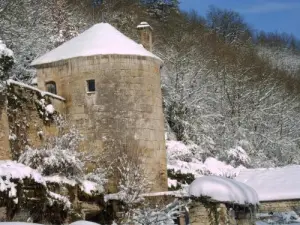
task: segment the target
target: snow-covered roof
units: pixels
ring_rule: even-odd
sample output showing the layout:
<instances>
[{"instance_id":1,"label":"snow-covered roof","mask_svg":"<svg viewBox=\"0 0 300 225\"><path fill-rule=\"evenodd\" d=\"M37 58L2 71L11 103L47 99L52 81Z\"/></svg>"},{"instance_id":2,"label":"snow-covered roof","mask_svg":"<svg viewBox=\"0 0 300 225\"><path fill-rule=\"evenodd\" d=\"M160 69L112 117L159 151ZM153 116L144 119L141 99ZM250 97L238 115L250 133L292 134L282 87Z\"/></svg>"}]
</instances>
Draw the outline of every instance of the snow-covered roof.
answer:
<instances>
[{"instance_id":1,"label":"snow-covered roof","mask_svg":"<svg viewBox=\"0 0 300 225\"><path fill-rule=\"evenodd\" d=\"M259 203L258 197L256 191L252 188L242 183L229 178L214 176L206 176L195 179L190 185L189 188L189 192L190 196L199 197L209 197L214 200L222 202L229 202L243 205L252 204L254 205Z\"/></svg>"},{"instance_id":2,"label":"snow-covered roof","mask_svg":"<svg viewBox=\"0 0 300 225\"><path fill-rule=\"evenodd\" d=\"M260 201L270 201L283 200L300 199L300 182L299 178L300 172L300 165L293 165L285 167L277 168L273 168L265 169L267 168L257 169L249 169L241 170L235 180L242 182L255 189L258 194Z\"/></svg>"},{"instance_id":3,"label":"snow-covered roof","mask_svg":"<svg viewBox=\"0 0 300 225\"><path fill-rule=\"evenodd\" d=\"M73 58L90 56L101 55L124 55L145 56L161 60L161 59L152 53L148 51L141 45L130 39L108 23L100 23L93 26L76 37L68 41L51 51L33 61L30 65L35 66L50 63Z\"/></svg>"}]
</instances>

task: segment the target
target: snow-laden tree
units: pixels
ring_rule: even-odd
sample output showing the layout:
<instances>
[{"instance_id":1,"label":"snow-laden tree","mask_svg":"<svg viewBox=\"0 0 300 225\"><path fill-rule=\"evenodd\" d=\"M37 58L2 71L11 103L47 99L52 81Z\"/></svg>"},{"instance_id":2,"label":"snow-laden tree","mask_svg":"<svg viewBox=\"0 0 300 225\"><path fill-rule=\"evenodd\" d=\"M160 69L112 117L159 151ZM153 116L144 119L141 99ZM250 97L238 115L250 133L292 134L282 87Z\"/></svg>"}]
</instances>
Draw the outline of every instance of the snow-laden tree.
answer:
<instances>
[{"instance_id":1,"label":"snow-laden tree","mask_svg":"<svg viewBox=\"0 0 300 225\"><path fill-rule=\"evenodd\" d=\"M125 154L117 158L117 169L119 173L119 178L120 176L118 187L118 195L120 196L120 200L126 205L125 208L130 211L134 206L134 205L139 203L144 200L141 195L148 192L150 187L150 183L145 172L144 164L142 159L138 154L134 157L130 157Z\"/></svg>"},{"instance_id":2,"label":"snow-laden tree","mask_svg":"<svg viewBox=\"0 0 300 225\"><path fill-rule=\"evenodd\" d=\"M74 7L69 7L66 0L40 0L42 1L28 0L21 1L15 0L3 0L0 4L0 31L1 37L8 47L14 50L16 62L10 75L13 78L20 79L24 81L30 81L35 75L35 71L30 67L30 63L38 56L40 56L53 48L59 42L60 43L76 35L76 28L73 24L81 25L80 13L76 13L72 14ZM74 17L78 18L75 24L73 20Z\"/></svg>"},{"instance_id":3,"label":"snow-laden tree","mask_svg":"<svg viewBox=\"0 0 300 225\"><path fill-rule=\"evenodd\" d=\"M19 162L24 164L32 168L36 169L44 175L48 176L54 174L58 174L62 176L71 177L79 177L83 176L84 172L84 163L80 157L81 155L77 148L81 140L81 136L77 130L71 129L69 132L59 137L55 137L51 138L47 141L45 146L41 149L35 149L28 147L20 157Z\"/></svg>"},{"instance_id":4,"label":"snow-laden tree","mask_svg":"<svg viewBox=\"0 0 300 225\"><path fill-rule=\"evenodd\" d=\"M147 206L142 206L138 209L134 210L132 218L128 221L136 225L174 225L175 223L174 221L181 215L182 215L185 210L187 206L187 202L179 201L180 200L175 200L175 201L169 204L160 206L153 207Z\"/></svg>"},{"instance_id":5,"label":"snow-laden tree","mask_svg":"<svg viewBox=\"0 0 300 225\"><path fill-rule=\"evenodd\" d=\"M12 51L5 45L1 39L0 40L0 81L2 81L2 82L8 78L8 71L10 70L14 63L14 55Z\"/></svg>"},{"instance_id":6,"label":"snow-laden tree","mask_svg":"<svg viewBox=\"0 0 300 225\"><path fill-rule=\"evenodd\" d=\"M41 148L37 149L29 147L21 154L18 161L26 165L39 171L42 175L50 177L52 176L66 178L77 183L84 188L85 181L90 181L96 184L95 188L100 192L104 192L104 186L107 181L106 175L107 171L103 168L97 165L91 170L87 168L86 164L88 163L92 153L87 153L79 151L79 147L80 143L83 139L82 135L73 127L66 129L66 124L61 124L63 128L60 127L62 133L57 136L52 137L45 141L45 145Z\"/></svg>"}]
</instances>

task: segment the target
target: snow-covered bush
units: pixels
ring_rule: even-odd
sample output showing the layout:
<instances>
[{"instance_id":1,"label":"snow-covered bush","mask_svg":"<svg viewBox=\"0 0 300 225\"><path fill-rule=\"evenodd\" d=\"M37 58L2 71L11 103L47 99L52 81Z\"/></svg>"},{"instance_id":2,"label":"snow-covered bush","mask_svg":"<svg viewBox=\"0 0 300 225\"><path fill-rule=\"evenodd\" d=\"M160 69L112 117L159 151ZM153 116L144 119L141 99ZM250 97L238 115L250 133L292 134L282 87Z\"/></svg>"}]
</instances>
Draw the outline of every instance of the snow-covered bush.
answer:
<instances>
[{"instance_id":1,"label":"snow-covered bush","mask_svg":"<svg viewBox=\"0 0 300 225\"><path fill-rule=\"evenodd\" d=\"M227 156L230 163L231 164L235 166L241 165L245 165L246 166L250 164L251 160L250 158L244 149L240 146L235 146L235 148L232 148L227 151Z\"/></svg>"},{"instance_id":2,"label":"snow-covered bush","mask_svg":"<svg viewBox=\"0 0 300 225\"><path fill-rule=\"evenodd\" d=\"M80 158L80 154L77 148L81 139L81 136L76 129L71 129L69 133L64 134L60 137L55 137L48 140L43 148L39 149L34 149L28 146L27 149L19 158L19 162L29 166L32 168L36 169L44 175L47 176L54 174L58 174L62 176L73 178L74 177L82 177L84 170L84 164Z\"/></svg>"},{"instance_id":3,"label":"snow-covered bush","mask_svg":"<svg viewBox=\"0 0 300 225\"><path fill-rule=\"evenodd\" d=\"M196 178L203 175L214 175L228 177L233 177L239 172L242 167L236 165L244 164L248 163L247 156L243 151L239 152L232 151L226 154L230 155L230 159L234 160L236 168L216 158L212 157L208 157L202 161L202 155L197 151L198 147L195 144L191 145L187 145L182 142L178 141L166 141L167 151L167 161L168 175L170 179L177 180L177 185L175 188L170 182L170 189L179 189L182 185L189 184Z\"/></svg>"},{"instance_id":4,"label":"snow-covered bush","mask_svg":"<svg viewBox=\"0 0 300 225\"><path fill-rule=\"evenodd\" d=\"M104 186L107 181L106 176L108 172L104 169L96 166L92 171L88 171L86 164L89 160L90 156L87 153L79 152L79 144L83 139L81 134L75 128L71 128L68 132L64 132L60 135L52 137L45 141L45 145L39 149L34 149L29 147L23 152L19 158L19 162L31 167L35 169L48 178L48 182L52 183L56 183L60 185L67 184L73 186L78 185L86 194L100 193L104 191ZM61 120L59 125L63 127L67 125L62 121Z\"/></svg>"}]
</instances>

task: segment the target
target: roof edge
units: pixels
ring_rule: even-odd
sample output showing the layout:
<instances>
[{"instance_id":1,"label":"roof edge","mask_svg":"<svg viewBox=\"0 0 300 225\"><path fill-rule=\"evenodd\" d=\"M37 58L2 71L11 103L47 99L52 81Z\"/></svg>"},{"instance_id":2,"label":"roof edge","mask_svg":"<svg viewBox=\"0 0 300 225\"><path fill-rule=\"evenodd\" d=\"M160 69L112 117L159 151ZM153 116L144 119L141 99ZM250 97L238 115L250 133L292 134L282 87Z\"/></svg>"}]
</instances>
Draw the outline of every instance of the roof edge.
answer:
<instances>
[{"instance_id":1,"label":"roof edge","mask_svg":"<svg viewBox=\"0 0 300 225\"><path fill-rule=\"evenodd\" d=\"M161 65L165 64L164 63L164 61L160 58L157 55L156 57L139 55L133 54L132 55L128 54L101 54L99 55L79 56L77 57L69 58L55 61L47 63L35 63L34 64L35 60L30 64L30 66L36 68L51 67L51 65L57 65L66 63L70 60L82 58L95 57L100 57L102 56L107 57L111 56L116 57L135 57L140 58L151 59L156 61Z\"/></svg>"}]
</instances>

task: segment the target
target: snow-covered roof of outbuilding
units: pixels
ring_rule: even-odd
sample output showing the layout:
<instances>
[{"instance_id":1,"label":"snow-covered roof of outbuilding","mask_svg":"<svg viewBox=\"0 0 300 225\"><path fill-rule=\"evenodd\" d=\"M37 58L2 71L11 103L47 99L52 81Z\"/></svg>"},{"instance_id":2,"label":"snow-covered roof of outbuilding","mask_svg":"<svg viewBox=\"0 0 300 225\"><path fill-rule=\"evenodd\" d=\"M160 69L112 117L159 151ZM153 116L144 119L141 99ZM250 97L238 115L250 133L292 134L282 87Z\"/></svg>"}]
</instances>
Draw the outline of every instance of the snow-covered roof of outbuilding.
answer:
<instances>
[{"instance_id":1,"label":"snow-covered roof of outbuilding","mask_svg":"<svg viewBox=\"0 0 300 225\"><path fill-rule=\"evenodd\" d=\"M161 61L159 57L148 51L140 44L137 43L126 36L111 25L107 23L100 23L92 26L92 27L80 34L76 37L66 42L53 50L38 58L34 60L31 64L32 66L36 66L73 58L90 56L101 55L125 55L144 56L153 58L157 59Z\"/></svg>"},{"instance_id":2,"label":"snow-covered roof of outbuilding","mask_svg":"<svg viewBox=\"0 0 300 225\"><path fill-rule=\"evenodd\" d=\"M235 180L223 177L217 176L204 176L198 178L191 183L189 187L189 195L196 197L208 197L215 201L224 202L237 203L235 204L246 205L250 204L254 205L259 204L258 196L255 190L249 186Z\"/></svg>"},{"instance_id":3,"label":"snow-covered roof of outbuilding","mask_svg":"<svg viewBox=\"0 0 300 225\"><path fill-rule=\"evenodd\" d=\"M241 170L235 180L242 182L256 190L260 201L274 201L283 200L300 199L300 182L299 178L300 172L300 165L293 165L291 166L273 168L265 169L267 168L253 169L247 169Z\"/></svg>"}]
</instances>

